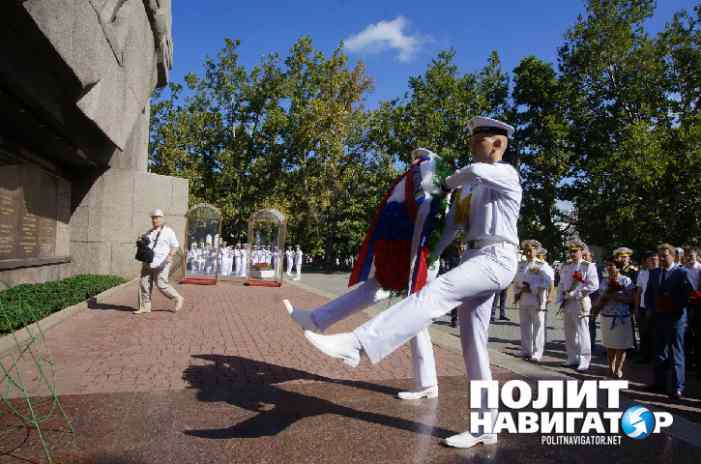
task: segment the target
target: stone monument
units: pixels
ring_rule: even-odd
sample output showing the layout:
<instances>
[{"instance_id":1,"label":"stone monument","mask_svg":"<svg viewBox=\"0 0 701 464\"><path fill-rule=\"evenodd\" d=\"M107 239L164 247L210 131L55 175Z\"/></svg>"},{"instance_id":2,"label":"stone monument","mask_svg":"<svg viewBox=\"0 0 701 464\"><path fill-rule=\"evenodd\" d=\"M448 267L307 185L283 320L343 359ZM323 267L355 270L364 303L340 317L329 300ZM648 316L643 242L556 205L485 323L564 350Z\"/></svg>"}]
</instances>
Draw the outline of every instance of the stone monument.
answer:
<instances>
[{"instance_id":1,"label":"stone monument","mask_svg":"<svg viewBox=\"0 0 701 464\"><path fill-rule=\"evenodd\" d=\"M80 273L114 274L128 277L136 275L140 266L134 259L136 237L150 226L149 210L163 208L168 223L184 244L185 220L188 204L188 180L148 173L149 98L154 88L166 85L172 60L171 12L169 0L12 0L0 2L0 102L4 110L0 116L0 280L13 284L53 280Z\"/></svg>"}]
</instances>

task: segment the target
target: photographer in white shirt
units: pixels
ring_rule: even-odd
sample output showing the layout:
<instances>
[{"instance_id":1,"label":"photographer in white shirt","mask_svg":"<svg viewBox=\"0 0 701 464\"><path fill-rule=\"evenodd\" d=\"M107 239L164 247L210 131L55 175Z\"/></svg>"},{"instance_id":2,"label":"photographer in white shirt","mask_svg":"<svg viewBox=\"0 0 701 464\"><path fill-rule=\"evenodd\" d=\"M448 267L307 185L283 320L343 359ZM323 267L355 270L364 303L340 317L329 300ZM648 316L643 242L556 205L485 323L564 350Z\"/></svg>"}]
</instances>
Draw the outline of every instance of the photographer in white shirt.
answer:
<instances>
[{"instance_id":1,"label":"photographer in white shirt","mask_svg":"<svg viewBox=\"0 0 701 464\"><path fill-rule=\"evenodd\" d=\"M163 213L159 208L151 213L152 229L145 234L149 239L149 247L153 249L154 255L152 263L143 263L141 273L139 293L139 308L134 314L141 314L151 312L151 296L154 283L163 295L176 302L174 309L176 312L182 308L185 299L169 284L169 274L174 257L179 247L179 243L173 229L163 224Z\"/></svg>"}]
</instances>

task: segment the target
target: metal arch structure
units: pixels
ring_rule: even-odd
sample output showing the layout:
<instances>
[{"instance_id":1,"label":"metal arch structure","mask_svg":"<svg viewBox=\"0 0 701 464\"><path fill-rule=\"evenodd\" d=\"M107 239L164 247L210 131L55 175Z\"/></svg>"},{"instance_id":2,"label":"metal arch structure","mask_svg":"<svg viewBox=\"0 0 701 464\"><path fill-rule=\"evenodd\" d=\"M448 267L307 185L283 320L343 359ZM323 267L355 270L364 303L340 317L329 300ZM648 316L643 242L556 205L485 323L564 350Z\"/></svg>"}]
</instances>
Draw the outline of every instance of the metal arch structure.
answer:
<instances>
[{"instance_id":1,"label":"metal arch structure","mask_svg":"<svg viewBox=\"0 0 701 464\"><path fill-rule=\"evenodd\" d=\"M249 218L248 225L246 266L248 279L245 284L249 286L258 286L281 287L283 282L285 242L287 235L287 217L277 209L268 208L257 211ZM271 261L261 257L267 250L271 255Z\"/></svg>"}]
</instances>

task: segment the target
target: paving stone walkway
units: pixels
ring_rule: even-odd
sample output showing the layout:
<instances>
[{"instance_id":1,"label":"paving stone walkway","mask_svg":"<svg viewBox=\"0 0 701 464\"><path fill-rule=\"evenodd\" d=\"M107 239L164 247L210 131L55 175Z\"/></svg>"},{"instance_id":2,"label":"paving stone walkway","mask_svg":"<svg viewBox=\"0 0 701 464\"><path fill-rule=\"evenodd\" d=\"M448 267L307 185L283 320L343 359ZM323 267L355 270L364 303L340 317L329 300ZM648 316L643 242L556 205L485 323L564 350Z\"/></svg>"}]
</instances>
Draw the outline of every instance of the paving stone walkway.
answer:
<instances>
[{"instance_id":1,"label":"paving stone walkway","mask_svg":"<svg viewBox=\"0 0 701 464\"><path fill-rule=\"evenodd\" d=\"M171 311L172 304L160 295L155 295L152 314L132 315L136 301L136 285L129 286L111 295L104 300L91 303L91 308L65 321L47 332L46 343L53 358L57 391L63 395L93 393L136 392L185 389L191 387L192 376L202 369L208 369L206 381L234 386L256 385L271 378L277 382L290 381L304 382L305 378L290 374L291 371L305 371L317 376L346 380L404 379L412 377L410 351L405 347L375 366L364 361L359 368L353 369L322 355L309 345L301 331L289 318L280 301L287 297L302 307L313 307L327 300L293 286L278 288L245 287L235 282L223 282L215 286L184 285L179 288L186 299L185 308L177 313ZM436 351L439 376L464 376L462 356L437 347ZM334 331L351 330L368 318L361 312L337 325ZM31 364L22 363L20 368L28 379L37 378ZM37 397L49 393L35 381L30 388ZM239 368L228 369L231 364Z\"/></svg>"},{"instance_id":2,"label":"paving stone walkway","mask_svg":"<svg viewBox=\"0 0 701 464\"><path fill-rule=\"evenodd\" d=\"M75 428L75 434L66 434L57 420L43 425L56 462L66 464L263 463L461 463L568 462L586 464L604 457L614 463L701 463L701 448L675 436L660 434L640 442L625 438L619 446L544 446L538 434L501 434L499 445L457 451L440 445L441 439L466 429L468 409L463 363L454 330L446 325L434 325L440 398L406 403L395 398L397 391L412 387L411 355L405 346L375 367L364 361L354 370L313 350L279 303L287 297L303 308L322 304L327 298L292 284L279 288L247 288L236 282L223 282L216 286L181 286L187 302L181 313L170 312L171 303L156 295L151 315L132 315L136 298L136 286L126 287L48 331L46 341L55 361L56 383L63 405ZM10 428L17 423L0 404L0 430L11 430L0 439L0 464L44 463L36 433ZM497 380L523 379L533 385L537 376L515 373L520 364L498 364L508 357L500 352L502 358L492 370ZM359 313L334 327L334 331L347 331L367 319L367 313ZM336 276L324 285L343 291L343 278ZM21 364L20 371L31 376L31 365ZM306 276L303 282L314 284L314 276ZM34 393L45 394L37 382ZM504 334L505 346L512 340ZM497 330L509 331L509 324Z\"/></svg>"}]
</instances>

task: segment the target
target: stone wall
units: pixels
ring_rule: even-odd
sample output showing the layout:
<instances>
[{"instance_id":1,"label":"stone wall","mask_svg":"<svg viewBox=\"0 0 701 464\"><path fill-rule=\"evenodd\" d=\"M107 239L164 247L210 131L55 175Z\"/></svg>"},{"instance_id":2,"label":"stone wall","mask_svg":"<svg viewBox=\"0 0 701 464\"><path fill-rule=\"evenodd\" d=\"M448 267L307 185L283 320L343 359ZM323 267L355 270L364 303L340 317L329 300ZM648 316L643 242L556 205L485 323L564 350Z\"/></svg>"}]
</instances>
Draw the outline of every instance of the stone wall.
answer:
<instances>
[{"instance_id":1,"label":"stone wall","mask_svg":"<svg viewBox=\"0 0 701 464\"><path fill-rule=\"evenodd\" d=\"M149 212L157 207L165 211L167 222L183 242L188 201L188 181L181 179L148 173L149 98L154 88L166 85L172 58L171 18L170 0L26 0L22 2L0 2L0 16L12 19L4 30L0 50L4 58L0 65L0 102L5 110L0 116L0 150L40 164L65 180L64 188L69 191L70 206L64 221L56 228L62 239L55 249L72 261L11 269L0 267L0 279L9 285L58 279L79 273L115 274L129 277L137 275L139 263L134 260L136 237L150 226Z\"/></svg>"},{"instance_id":2,"label":"stone wall","mask_svg":"<svg viewBox=\"0 0 701 464\"><path fill-rule=\"evenodd\" d=\"M83 200L82 204L74 211L71 221L71 250L76 273L114 274L128 276L136 275L140 267L138 262L134 260L136 238L150 228L150 211L157 208L161 209L166 213L165 222L173 228L179 240L184 245L185 216L187 212L188 186L187 180L147 173L112 169L98 179Z\"/></svg>"}]
</instances>

